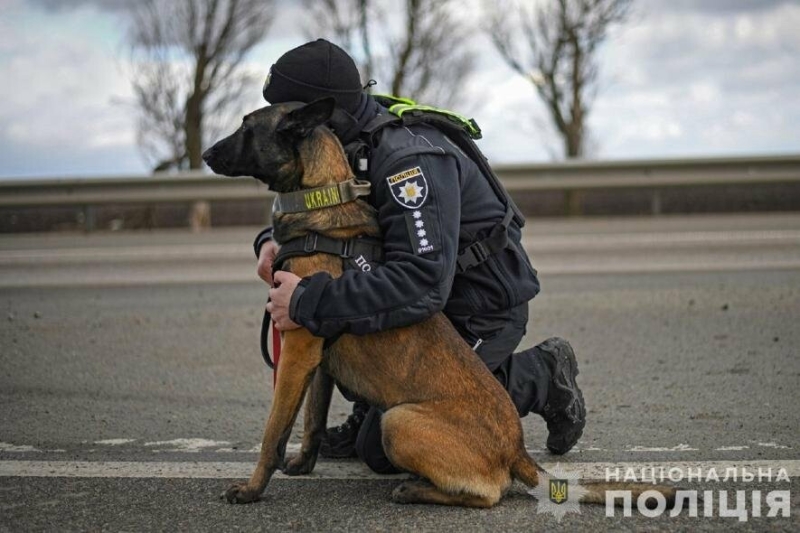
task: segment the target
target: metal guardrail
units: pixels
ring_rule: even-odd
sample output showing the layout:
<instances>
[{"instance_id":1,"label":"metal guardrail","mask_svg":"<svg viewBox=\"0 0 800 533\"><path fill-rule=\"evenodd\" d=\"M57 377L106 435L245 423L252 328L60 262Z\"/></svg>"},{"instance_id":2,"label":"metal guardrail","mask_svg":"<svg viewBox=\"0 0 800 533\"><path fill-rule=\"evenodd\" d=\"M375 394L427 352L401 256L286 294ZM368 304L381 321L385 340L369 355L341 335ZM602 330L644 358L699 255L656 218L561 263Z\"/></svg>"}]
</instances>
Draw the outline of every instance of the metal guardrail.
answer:
<instances>
[{"instance_id":1,"label":"metal guardrail","mask_svg":"<svg viewBox=\"0 0 800 533\"><path fill-rule=\"evenodd\" d=\"M508 190L513 193L517 191L565 191L565 211L572 216L581 213L581 200L583 192L601 190L642 189L650 193L650 212L655 215L661 214L661 194L664 190L683 187L744 185L750 186L800 183L800 155L767 156L607 161L569 161L548 164L514 165L497 166L495 170Z\"/></svg>"},{"instance_id":2,"label":"metal guardrail","mask_svg":"<svg viewBox=\"0 0 800 533\"><path fill-rule=\"evenodd\" d=\"M794 155L715 158L634 160L620 161L569 161L545 164L507 165L496 166L496 171L509 190L549 190L639 188L745 184L785 183L800 182L800 154Z\"/></svg>"},{"instance_id":3,"label":"metal guardrail","mask_svg":"<svg viewBox=\"0 0 800 533\"><path fill-rule=\"evenodd\" d=\"M24 179L0 181L0 207L30 207L49 206L156 203L232 200L250 199L258 195L271 195L266 186L255 180L242 178L228 178L200 172L185 172L187 173L145 176L74 178Z\"/></svg>"},{"instance_id":4,"label":"metal guardrail","mask_svg":"<svg viewBox=\"0 0 800 533\"><path fill-rule=\"evenodd\" d=\"M517 165L496 165L495 170L509 191L565 191L568 212L577 213L580 209L580 197L583 191L601 190L642 189L652 193L651 211L655 214L660 212L660 191L676 187L780 184L800 183L800 154L773 156L613 161L578 161ZM252 179L223 177L199 172L147 176L38 179L7 179L0 182L0 208L59 206L83 206L87 211L87 220L91 220L90 212L94 206L109 204L143 204L177 202L244 200L271 195L266 186Z\"/></svg>"},{"instance_id":5,"label":"metal guardrail","mask_svg":"<svg viewBox=\"0 0 800 533\"><path fill-rule=\"evenodd\" d=\"M177 203L183 202L193 204L194 215L190 219L201 225L208 225L207 218L200 215L200 202L235 200L247 200L260 197L268 198L274 194L268 190L267 186L255 180L242 178L235 179L199 172L184 172L186 173L144 176L116 177L21 179L0 181L0 208L30 208L64 206L75 206L82 209L82 220L85 231L94 231L96 224L96 207L103 205Z\"/></svg>"}]
</instances>

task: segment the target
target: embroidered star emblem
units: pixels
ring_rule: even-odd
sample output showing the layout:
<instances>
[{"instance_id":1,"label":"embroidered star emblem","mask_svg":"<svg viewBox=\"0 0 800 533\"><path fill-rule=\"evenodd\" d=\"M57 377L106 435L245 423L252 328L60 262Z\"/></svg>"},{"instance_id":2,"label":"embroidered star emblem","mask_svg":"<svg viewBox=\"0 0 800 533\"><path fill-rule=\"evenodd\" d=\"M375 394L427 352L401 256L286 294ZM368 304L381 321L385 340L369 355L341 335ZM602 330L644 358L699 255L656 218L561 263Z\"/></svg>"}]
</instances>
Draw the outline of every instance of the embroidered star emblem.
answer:
<instances>
[{"instance_id":1,"label":"embroidered star emblem","mask_svg":"<svg viewBox=\"0 0 800 533\"><path fill-rule=\"evenodd\" d=\"M429 242L428 240L423 238L423 239L420 240L420 246L424 247L428 246Z\"/></svg>"},{"instance_id":2,"label":"embroidered star emblem","mask_svg":"<svg viewBox=\"0 0 800 533\"><path fill-rule=\"evenodd\" d=\"M424 229L420 229L417 233L418 236L421 237L425 237L426 235L426 231Z\"/></svg>"},{"instance_id":3,"label":"embroidered star emblem","mask_svg":"<svg viewBox=\"0 0 800 533\"><path fill-rule=\"evenodd\" d=\"M539 483L534 489L527 491L538 500L537 514L548 513L553 515L558 523L568 513L582 514L579 504L581 498L589 491L579 484L580 479L577 472L568 472L561 468L559 463L550 473L544 472L540 474ZM553 497L553 484L565 487L564 499L559 500Z\"/></svg>"},{"instance_id":4,"label":"embroidered star emblem","mask_svg":"<svg viewBox=\"0 0 800 533\"><path fill-rule=\"evenodd\" d=\"M399 193L399 197L401 197L406 204L412 203L416 203L417 200L422 197L422 189L417 182L409 182L401 188L401 192Z\"/></svg>"},{"instance_id":5,"label":"embroidered star emblem","mask_svg":"<svg viewBox=\"0 0 800 533\"><path fill-rule=\"evenodd\" d=\"M413 212L413 216L415 219L419 219L422 215L420 211L415 211Z\"/></svg>"},{"instance_id":6,"label":"embroidered star emblem","mask_svg":"<svg viewBox=\"0 0 800 533\"><path fill-rule=\"evenodd\" d=\"M418 220L415 222L415 226L418 228L422 228L424 226L424 222L422 220Z\"/></svg>"}]
</instances>

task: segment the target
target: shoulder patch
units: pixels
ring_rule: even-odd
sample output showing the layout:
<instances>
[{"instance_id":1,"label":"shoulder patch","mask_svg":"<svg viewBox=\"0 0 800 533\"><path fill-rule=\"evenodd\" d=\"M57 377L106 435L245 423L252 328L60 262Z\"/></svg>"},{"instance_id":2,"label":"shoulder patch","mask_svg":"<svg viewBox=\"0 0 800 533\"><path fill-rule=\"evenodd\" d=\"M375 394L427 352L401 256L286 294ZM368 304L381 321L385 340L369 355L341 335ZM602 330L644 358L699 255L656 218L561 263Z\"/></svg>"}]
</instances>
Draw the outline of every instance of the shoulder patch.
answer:
<instances>
[{"instance_id":1,"label":"shoulder patch","mask_svg":"<svg viewBox=\"0 0 800 533\"><path fill-rule=\"evenodd\" d=\"M428 185L420 167L417 166L386 178L390 190L393 198L397 202L402 206L409 209L416 209L423 205L428 195Z\"/></svg>"}]
</instances>

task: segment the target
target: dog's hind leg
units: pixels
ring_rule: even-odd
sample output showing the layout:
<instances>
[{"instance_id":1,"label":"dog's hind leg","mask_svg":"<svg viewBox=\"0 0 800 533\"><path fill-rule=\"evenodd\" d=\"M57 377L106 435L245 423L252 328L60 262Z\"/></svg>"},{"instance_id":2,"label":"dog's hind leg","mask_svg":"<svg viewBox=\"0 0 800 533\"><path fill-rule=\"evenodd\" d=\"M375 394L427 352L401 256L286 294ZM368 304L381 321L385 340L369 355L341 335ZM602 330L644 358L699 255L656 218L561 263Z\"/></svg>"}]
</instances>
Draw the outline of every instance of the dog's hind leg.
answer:
<instances>
[{"instance_id":1,"label":"dog's hind leg","mask_svg":"<svg viewBox=\"0 0 800 533\"><path fill-rule=\"evenodd\" d=\"M476 435L468 435L457 421L443 419L437 411L457 412L460 406L441 403L428 407L421 404L396 406L385 413L382 419L383 445L389 459L397 467L415 473L428 480L431 484L415 482L401 484L392 495L394 501L401 503L427 503L476 507L490 507L498 502L511 483L509 471L503 468L489 457L491 451L486 449L485 440Z\"/></svg>"},{"instance_id":2,"label":"dog's hind leg","mask_svg":"<svg viewBox=\"0 0 800 533\"><path fill-rule=\"evenodd\" d=\"M275 470L279 467L284 458L286 444L308 386L315 371L321 362L323 339L314 337L306 329L297 329L284 333L283 357L278 371L272 406L263 437L259 461L249 481L235 484L224 493L224 498L231 503L248 503L256 500L263 491Z\"/></svg>"},{"instance_id":3,"label":"dog's hind leg","mask_svg":"<svg viewBox=\"0 0 800 533\"><path fill-rule=\"evenodd\" d=\"M318 368L312 381L305 403L303 440L300 453L289 461L283 471L286 475L301 475L309 473L313 470L318 456L320 446L326 431L326 425L334 384L333 380L322 368Z\"/></svg>"},{"instance_id":4,"label":"dog's hind leg","mask_svg":"<svg viewBox=\"0 0 800 533\"><path fill-rule=\"evenodd\" d=\"M429 482L424 480L418 480L414 481L406 481L395 488L392 493L392 500L397 503L423 503L458 506L486 508L493 506L496 502L493 498L485 496L480 496L464 493L459 493L453 494L444 492Z\"/></svg>"}]
</instances>

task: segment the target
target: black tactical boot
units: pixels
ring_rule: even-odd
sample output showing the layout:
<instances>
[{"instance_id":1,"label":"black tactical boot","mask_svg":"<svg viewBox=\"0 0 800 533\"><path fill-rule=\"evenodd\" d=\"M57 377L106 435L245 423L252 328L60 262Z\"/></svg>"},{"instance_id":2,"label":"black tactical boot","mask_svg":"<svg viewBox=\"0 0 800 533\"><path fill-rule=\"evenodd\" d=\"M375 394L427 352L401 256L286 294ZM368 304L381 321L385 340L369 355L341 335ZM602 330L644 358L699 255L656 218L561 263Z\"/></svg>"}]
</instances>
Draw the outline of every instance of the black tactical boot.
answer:
<instances>
[{"instance_id":1,"label":"black tactical boot","mask_svg":"<svg viewBox=\"0 0 800 533\"><path fill-rule=\"evenodd\" d=\"M357 457L356 448L356 442L359 431L363 423L370 406L366 402L360 401L356 401L353 405L353 411L342 425L335 427L328 428L326 432L326 436L321 445L320 450L320 456L327 458L352 458Z\"/></svg>"},{"instance_id":2,"label":"black tactical boot","mask_svg":"<svg viewBox=\"0 0 800 533\"><path fill-rule=\"evenodd\" d=\"M552 371L552 378L549 385L547 401L542 414L547 424L548 431L547 448L553 453L558 455L565 454L575 445L582 434L585 424L585 405L582 393L577 385L576 380L578 369L573 349L567 341L554 336L536 347L542 356L548 363Z\"/></svg>"}]
</instances>

